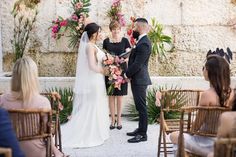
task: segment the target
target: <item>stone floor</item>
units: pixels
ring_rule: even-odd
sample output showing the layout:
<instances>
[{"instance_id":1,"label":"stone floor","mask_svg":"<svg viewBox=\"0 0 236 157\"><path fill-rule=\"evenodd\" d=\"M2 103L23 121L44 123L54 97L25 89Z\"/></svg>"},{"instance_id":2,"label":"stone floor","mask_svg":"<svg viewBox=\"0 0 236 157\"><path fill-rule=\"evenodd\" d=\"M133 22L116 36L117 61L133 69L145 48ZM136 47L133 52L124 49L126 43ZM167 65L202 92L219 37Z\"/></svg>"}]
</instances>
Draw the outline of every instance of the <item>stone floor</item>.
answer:
<instances>
[{"instance_id":1,"label":"stone floor","mask_svg":"<svg viewBox=\"0 0 236 157\"><path fill-rule=\"evenodd\" d=\"M148 141L139 143L133 144L128 143L127 141L130 137L126 136L126 132L133 131L137 126L137 122L130 121L124 118L123 119L123 128L120 130L115 129L110 131L110 137L103 145L95 147L90 148L76 149L72 149L64 148L64 152L72 157L156 157L157 153L157 143L159 131L159 125L149 125L148 132ZM168 155L168 157L172 157L172 155Z\"/></svg>"}]
</instances>

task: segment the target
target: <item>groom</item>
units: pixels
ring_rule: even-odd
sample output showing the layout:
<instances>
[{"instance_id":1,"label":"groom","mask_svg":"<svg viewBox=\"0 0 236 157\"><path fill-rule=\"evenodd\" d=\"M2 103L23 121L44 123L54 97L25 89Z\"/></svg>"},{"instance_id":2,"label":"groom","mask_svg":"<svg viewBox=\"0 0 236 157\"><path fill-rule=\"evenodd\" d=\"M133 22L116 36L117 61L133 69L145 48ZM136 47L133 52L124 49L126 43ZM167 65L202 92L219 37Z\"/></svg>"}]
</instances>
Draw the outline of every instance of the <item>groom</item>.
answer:
<instances>
[{"instance_id":1,"label":"groom","mask_svg":"<svg viewBox=\"0 0 236 157\"><path fill-rule=\"evenodd\" d=\"M151 82L148 71L148 63L151 52L151 43L147 36L148 30L149 30L148 21L144 18L138 18L135 22L135 26L133 32L133 36L136 40L137 42L136 46L132 51L130 55L128 64L128 68L125 74L125 76L129 79L130 79L133 96L136 108L139 114L139 123L138 127L135 131L127 133L128 136L135 136L127 141L130 143L135 143L143 141L147 141L147 128L148 122L147 115L146 98L146 94L147 86L152 84L151 83Z\"/></svg>"}]
</instances>

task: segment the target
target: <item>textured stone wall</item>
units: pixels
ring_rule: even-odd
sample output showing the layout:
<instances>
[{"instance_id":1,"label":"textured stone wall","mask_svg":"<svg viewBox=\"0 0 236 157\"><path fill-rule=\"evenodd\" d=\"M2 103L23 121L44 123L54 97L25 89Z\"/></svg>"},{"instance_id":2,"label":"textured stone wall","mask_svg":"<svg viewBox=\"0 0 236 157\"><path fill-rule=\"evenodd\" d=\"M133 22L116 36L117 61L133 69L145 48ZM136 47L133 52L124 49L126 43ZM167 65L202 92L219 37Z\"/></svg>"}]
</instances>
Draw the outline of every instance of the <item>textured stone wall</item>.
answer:
<instances>
[{"instance_id":1,"label":"textured stone wall","mask_svg":"<svg viewBox=\"0 0 236 157\"><path fill-rule=\"evenodd\" d=\"M178 76L182 75L187 76L197 76L201 75L201 70L204 63L206 52L210 49L214 49L217 47L225 48L230 47L235 53L236 49L236 30L229 24L232 19L236 18L236 5L231 3L231 0L144 0L123 0L123 11L128 22L130 16L145 17L149 20L154 17L165 27L164 31L174 39L175 51L168 54L166 59L160 62L157 58L152 57L150 63L150 69L151 75L156 76L160 75L169 76ZM66 38L56 42L52 38L49 30L50 22L58 16L68 17L70 14L70 0L41 0L39 8L39 13L35 29L33 31L31 41L29 45L29 54L38 62L41 76L73 76L75 71L76 61L76 50L72 50L67 48ZM13 33L13 19L10 13L14 0L0 0L0 7L1 25L4 61L4 71L10 71L12 63L12 47L10 41ZM90 15L93 20L101 25L105 36L109 34L108 26L109 20L105 15L111 4L112 0L91 0L92 5ZM235 76L236 70L236 62L234 60L231 66L232 72Z\"/></svg>"}]
</instances>

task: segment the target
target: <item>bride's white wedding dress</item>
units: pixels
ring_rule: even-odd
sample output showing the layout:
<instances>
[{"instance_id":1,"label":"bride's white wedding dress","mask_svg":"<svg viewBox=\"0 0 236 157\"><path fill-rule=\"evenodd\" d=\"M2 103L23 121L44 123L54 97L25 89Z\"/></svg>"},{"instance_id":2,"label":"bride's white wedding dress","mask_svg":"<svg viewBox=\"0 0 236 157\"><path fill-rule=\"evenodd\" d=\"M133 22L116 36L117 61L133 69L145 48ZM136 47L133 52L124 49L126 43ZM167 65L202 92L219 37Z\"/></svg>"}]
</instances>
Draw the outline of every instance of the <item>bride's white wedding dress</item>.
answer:
<instances>
[{"instance_id":1,"label":"bride's white wedding dress","mask_svg":"<svg viewBox=\"0 0 236 157\"><path fill-rule=\"evenodd\" d=\"M72 118L65 124L61 126L62 136L62 143L63 147L78 148L97 146L103 144L105 140L109 139L109 119L108 100L106 92L104 77L101 73L97 73L102 66L102 60L105 55L106 54L102 51L95 45L97 52L96 59L92 58L87 54L86 50L88 43L88 39L86 31L82 36L80 43L79 54L77 62L76 79L75 84L73 105Z\"/></svg>"}]
</instances>

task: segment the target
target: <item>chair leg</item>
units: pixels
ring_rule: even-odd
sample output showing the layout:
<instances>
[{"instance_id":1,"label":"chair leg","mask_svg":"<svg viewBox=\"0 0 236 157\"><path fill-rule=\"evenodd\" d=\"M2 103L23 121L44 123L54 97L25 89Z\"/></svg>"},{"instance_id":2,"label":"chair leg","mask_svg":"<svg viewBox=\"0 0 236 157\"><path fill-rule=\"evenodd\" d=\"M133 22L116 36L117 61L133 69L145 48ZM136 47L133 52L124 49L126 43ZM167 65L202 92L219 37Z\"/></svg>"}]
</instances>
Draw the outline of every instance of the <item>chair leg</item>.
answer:
<instances>
[{"instance_id":1,"label":"chair leg","mask_svg":"<svg viewBox=\"0 0 236 157\"><path fill-rule=\"evenodd\" d=\"M162 131L162 126L160 124L160 131L158 141L158 148L157 157L160 157L161 145Z\"/></svg>"},{"instance_id":2,"label":"chair leg","mask_svg":"<svg viewBox=\"0 0 236 157\"><path fill-rule=\"evenodd\" d=\"M59 149L62 153L62 146L61 135L61 131L60 122L59 120L58 129L58 135L59 145Z\"/></svg>"},{"instance_id":3,"label":"chair leg","mask_svg":"<svg viewBox=\"0 0 236 157\"><path fill-rule=\"evenodd\" d=\"M164 157L167 157L167 153L166 142L166 136L164 130L163 133L163 143L164 153Z\"/></svg>"}]
</instances>

